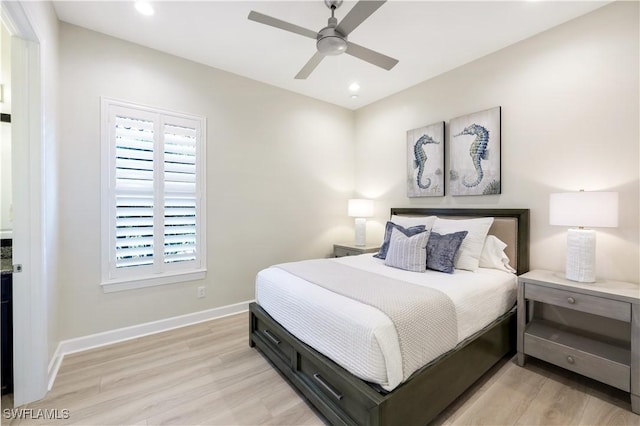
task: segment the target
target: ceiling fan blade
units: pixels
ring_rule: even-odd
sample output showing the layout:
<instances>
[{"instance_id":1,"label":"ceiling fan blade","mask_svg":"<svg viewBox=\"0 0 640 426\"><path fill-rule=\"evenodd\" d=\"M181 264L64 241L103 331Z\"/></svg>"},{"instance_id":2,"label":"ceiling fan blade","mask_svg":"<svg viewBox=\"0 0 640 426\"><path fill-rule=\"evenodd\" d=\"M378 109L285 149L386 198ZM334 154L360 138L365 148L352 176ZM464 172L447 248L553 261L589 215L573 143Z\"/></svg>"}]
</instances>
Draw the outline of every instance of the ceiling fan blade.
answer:
<instances>
[{"instance_id":1,"label":"ceiling fan blade","mask_svg":"<svg viewBox=\"0 0 640 426\"><path fill-rule=\"evenodd\" d=\"M318 52L317 51L303 67L295 77L295 79L306 79L316 67L317 67L324 57L325 56Z\"/></svg>"},{"instance_id":2,"label":"ceiling fan blade","mask_svg":"<svg viewBox=\"0 0 640 426\"><path fill-rule=\"evenodd\" d=\"M291 32L307 37L314 39L318 38L317 37L317 32L274 18L255 11L251 11L248 16L248 19L257 22L264 24L287 31Z\"/></svg>"},{"instance_id":3,"label":"ceiling fan blade","mask_svg":"<svg viewBox=\"0 0 640 426\"><path fill-rule=\"evenodd\" d=\"M346 53L350 55L372 64L388 70L392 69L399 61L395 59L374 51L351 42L347 42L347 48Z\"/></svg>"},{"instance_id":4,"label":"ceiling fan blade","mask_svg":"<svg viewBox=\"0 0 640 426\"><path fill-rule=\"evenodd\" d=\"M361 0L354 6L340 22L336 28L337 31L346 36L352 32L357 27L380 7L387 1L385 0Z\"/></svg>"}]
</instances>

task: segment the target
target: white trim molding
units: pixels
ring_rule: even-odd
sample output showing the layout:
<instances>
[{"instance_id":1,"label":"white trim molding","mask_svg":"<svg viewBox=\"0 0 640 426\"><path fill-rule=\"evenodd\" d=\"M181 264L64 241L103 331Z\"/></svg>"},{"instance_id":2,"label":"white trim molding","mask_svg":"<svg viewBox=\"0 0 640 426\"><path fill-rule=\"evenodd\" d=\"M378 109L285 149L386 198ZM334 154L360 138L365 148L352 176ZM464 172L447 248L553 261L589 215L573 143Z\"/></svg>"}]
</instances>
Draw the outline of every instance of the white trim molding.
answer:
<instances>
[{"instance_id":1,"label":"white trim molding","mask_svg":"<svg viewBox=\"0 0 640 426\"><path fill-rule=\"evenodd\" d=\"M2 21L10 34L18 36L21 38L29 41L38 42L38 38L24 9L23 5L18 2L3 2L0 12Z\"/></svg>"},{"instance_id":2,"label":"white trim molding","mask_svg":"<svg viewBox=\"0 0 640 426\"><path fill-rule=\"evenodd\" d=\"M59 343L53 356L50 361L48 368L47 387L47 391L51 390L55 381L55 379L61 366L64 356L61 352L61 344Z\"/></svg>"},{"instance_id":3,"label":"white trim molding","mask_svg":"<svg viewBox=\"0 0 640 426\"><path fill-rule=\"evenodd\" d=\"M206 196L205 180L206 117L193 115L101 97L101 137L102 213L101 217L102 263L102 288L105 293L204 279L206 272ZM135 138L130 136L132 126L139 128Z\"/></svg>"},{"instance_id":4,"label":"white trim molding","mask_svg":"<svg viewBox=\"0 0 640 426\"><path fill-rule=\"evenodd\" d=\"M48 390L52 388L57 374L65 355L84 351L142 337L224 317L248 311L248 306L253 300L238 303L159 320L80 337L61 341L49 365L48 374Z\"/></svg>"},{"instance_id":5,"label":"white trim molding","mask_svg":"<svg viewBox=\"0 0 640 426\"><path fill-rule=\"evenodd\" d=\"M48 354L47 345L49 340L47 322L48 308L46 299L50 277L43 275L45 264L44 244L46 235L43 198L44 179L43 174L43 115L41 57L40 45L29 15L22 2L2 2L2 20L11 33L12 107L12 175L14 219L13 224L13 263L23 265L22 272L13 275L13 344L14 404L18 406L40 399L46 395Z\"/></svg>"},{"instance_id":6,"label":"white trim molding","mask_svg":"<svg viewBox=\"0 0 640 426\"><path fill-rule=\"evenodd\" d=\"M104 293L108 293L142 288L161 285L172 284L180 282L184 282L204 279L206 274L206 269L202 269L186 272L181 272L169 274L164 274L159 277L142 277L135 279L130 279L114 280L101 283L102 289Z\"/></svg>"}]
</instances>

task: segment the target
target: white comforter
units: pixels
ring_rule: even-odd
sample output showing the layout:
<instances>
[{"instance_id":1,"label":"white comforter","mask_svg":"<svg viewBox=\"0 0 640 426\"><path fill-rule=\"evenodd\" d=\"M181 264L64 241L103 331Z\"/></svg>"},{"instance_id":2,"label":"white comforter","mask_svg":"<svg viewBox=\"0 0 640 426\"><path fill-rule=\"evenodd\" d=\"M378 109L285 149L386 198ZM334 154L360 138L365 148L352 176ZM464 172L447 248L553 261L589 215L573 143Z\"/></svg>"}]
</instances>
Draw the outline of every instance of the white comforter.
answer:
<instances>
[{"instance_id":1,"label":"white comforter","mask_svg":"<svg viewBox=\"0 0 640 426\"><path fill-rule=\"evenodd\" d=\"M397 332L391 320L376 308L353 300L301 279L281 269L272 267L259 272L256 279L256 300L272 317L299 339L325 355L355 375L367 381L378 384L387 390L392 390L403 381L402 361ZM385 266L383 262L369 254L334 259L333 261L412 283L426 286L442 291L453 301L457 315L458 343L484 327L506 312L514 305L516 297L516 276L499 270L482 268L476 272L457 270L452 274L429 271L422 273L409 272Z\"/></svg>"}]
</instances>

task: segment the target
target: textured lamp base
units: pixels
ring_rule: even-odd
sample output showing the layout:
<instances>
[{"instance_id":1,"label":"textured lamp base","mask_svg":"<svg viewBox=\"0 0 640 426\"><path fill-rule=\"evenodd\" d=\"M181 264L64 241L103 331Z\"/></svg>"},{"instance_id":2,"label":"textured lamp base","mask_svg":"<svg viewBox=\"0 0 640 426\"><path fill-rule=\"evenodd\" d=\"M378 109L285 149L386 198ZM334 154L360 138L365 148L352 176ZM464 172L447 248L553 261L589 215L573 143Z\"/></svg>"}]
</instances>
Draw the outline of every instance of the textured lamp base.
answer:
<instances>
[{"instance_id":1,"label":"textured lamp base","mask_svg":"<svg viewBox=\"0 0 640 426\"><path fill-rule=\"evenodd\" d=\"M578 229L569 229L567 236L566 276L566 278L573 281L591 283L596 282L595 269L595 254L596 236L594 230Z\"/></svg>"},{"instance_id":2,"label":"textured lamp base","mask_svg":"<svg viewBox=\"0 0 640 426\"><path fill-rule=\"evenodd\" d=\"M355 246L361 247L366 245L366 218L355 218Z\"/></svg>"}]
</instances>

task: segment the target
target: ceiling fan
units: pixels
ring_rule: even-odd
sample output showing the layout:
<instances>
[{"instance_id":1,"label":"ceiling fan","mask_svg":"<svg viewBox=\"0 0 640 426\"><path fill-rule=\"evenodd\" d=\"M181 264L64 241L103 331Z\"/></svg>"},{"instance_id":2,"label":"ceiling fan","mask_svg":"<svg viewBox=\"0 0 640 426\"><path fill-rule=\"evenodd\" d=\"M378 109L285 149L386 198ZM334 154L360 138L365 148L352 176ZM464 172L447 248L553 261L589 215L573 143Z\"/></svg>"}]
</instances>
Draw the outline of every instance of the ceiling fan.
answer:
<instances>
[{"instance_id":1,"label":"ceiling fan","mask_svg":"<svg viewBox=\"0 0 640 426\"><path fill-rule=\"evenodd\" d=\"M384 4L387 0L361 0L349 11L339 24L334 15L335 10L341 6L343 0L324 0L325 5L331 10L331 16L328 20L328 25L317 32L253 11L249 12L248 19L254 21L317 40L316 45L317 51L298 73L294 78L299 79L306 79L319 64L325 56L345 53L390 71L399 61L395 59L348 41L348 35L380 7Z\"/></svg>"}]
</instances>

